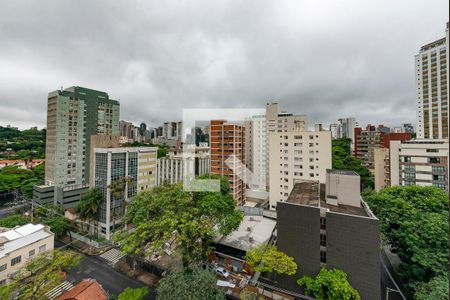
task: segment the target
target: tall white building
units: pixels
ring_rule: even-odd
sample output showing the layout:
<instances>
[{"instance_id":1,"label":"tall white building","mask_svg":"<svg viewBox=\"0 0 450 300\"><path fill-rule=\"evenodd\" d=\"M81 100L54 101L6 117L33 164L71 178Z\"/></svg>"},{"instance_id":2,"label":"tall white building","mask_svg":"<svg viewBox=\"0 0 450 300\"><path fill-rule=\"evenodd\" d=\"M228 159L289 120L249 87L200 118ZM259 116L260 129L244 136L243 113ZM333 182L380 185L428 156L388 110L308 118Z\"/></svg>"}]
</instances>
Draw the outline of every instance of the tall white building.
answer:
<instances>
[{"instance_id":1,"label":"tall white building","mask_svg":"<svg viewBox=\"0 0 450 300\"><path fill-rule=\"evenodd\" d=\"M332 138L335 139L339 138L340 136L340 125L336 123L333 123L329 125L329 129L331 133Z\"/></svg>"},{"instance_id":2,"label":"tall white building","mask_svg":"<svg viewBox=\"0 0 450 300\"><path fill-rule=\"evenodd\" d=\"M252 173L252 177L247 179L248 183L250 190L267 191L268 188L267 183L267 142L266 119L265 115L255 115L245 121L246 132L245 130L246 138L246 159L247 167Z\"/></svg>"},{"instance_id":3,"label":"tall white building","mask_svg":"<svg viewBox=\"0 0 450 300\"><path fill-rule=\"evenodd\" d=\"M417 110L416 114L417 124L416 129L418 138L431 139L439 139L448 138L448 56L448 24L447 22L446 37L440 39L421 47L419 52L415 57L417 106Z\"/></svg>"},{"instance_id":4,"label":"tall white building","mask_svg":"<svg viewBox=\"0 0 450 300\"><path fill-rule=\"evenodd\" d=\"M286 201L294 185L294 180L316 180L322 183L326 183L326 170L332 168L331 142L331 132L322 130L321 125L316 125L316 131L299 131L277 132L269 133L270 157L269 161L270 167L270 190L269 197L270 209L276 209L277 202L282 201Z\"/></svg>"},{"instance_id":5,"label":"tall white building","mask_svg":"<svg viewBox=\"0 0 450 300\"><path fill-rule=\"evenodd\" d=\"M299 132L308 130L307 115L293 115L293 114L281 111L278 103L273 102L271 103L267 103L266 108L266 134L268 135L275 132L279 133L284 132ZM266 184L270 189L270 177L269 173L270 159L270 140L267 144L266 153ZM265 138L268 139L268 136Z\"/></svg>"},{"instance_id":6,"label":"tall white building","mask_svg":"<svg viewBox=\"0 0 450 300\"><path fill-rule=\"evenodd\" d=\"M355 119L356 118L350 117L352 118L344 118L338 119L339 125L339 138L350 138L352 141L352 145L353 147L355 141L354 132L356 126L357 128L357 123Z\"/></svg>"}]
</instances>

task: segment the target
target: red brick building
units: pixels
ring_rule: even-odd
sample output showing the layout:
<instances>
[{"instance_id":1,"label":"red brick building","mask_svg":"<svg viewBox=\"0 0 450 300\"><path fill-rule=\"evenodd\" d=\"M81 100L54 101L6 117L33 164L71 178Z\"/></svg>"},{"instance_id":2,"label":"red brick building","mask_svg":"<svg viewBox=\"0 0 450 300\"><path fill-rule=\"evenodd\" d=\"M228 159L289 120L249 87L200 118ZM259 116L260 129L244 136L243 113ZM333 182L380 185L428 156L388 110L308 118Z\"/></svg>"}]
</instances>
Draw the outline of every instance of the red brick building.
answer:
<instances>
[{"instance_id":1,"label":"red brick building","mask_svg":"<svg viewBox=\"0 0 450 300\"><path fill-rule=\"evenodd\" d=\"M381 148L385 148L389 149L390 141L399 141L403 142L411 139L411 133L394 133L390 132L390 128L380 125L376 127L370 124L368 124L365 130L359 127L355 128L355 135L354 156L361 159L364 165L373 173L374 171L374 149Z\"/></svg>"},{"instance_id":2,"label":"red brick building","mask_svg":"<svg viewBox=\"0 0 450 300\"><path fill-rule=\"evenodd\" d=\"M232 194L238 206L245 204L245 195L246 187L244 182L245 178L245 127L242 125L228 123L224 120L212 120L210 124L210 134L211 162L210 173L224 176L229 180Z\"/></svg>"}]
</instances>

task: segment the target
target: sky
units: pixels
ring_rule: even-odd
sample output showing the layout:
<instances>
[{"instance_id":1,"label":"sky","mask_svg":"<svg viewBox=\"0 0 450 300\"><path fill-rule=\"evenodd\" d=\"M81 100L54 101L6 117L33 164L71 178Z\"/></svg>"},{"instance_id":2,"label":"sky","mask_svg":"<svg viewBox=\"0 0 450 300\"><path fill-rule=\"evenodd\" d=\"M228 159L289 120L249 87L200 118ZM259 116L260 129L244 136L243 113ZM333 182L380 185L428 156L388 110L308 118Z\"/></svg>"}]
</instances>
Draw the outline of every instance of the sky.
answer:
<instances>
[{"instance_id":1,"label":"sky","mask_svg":"<svg viewBox=\"0 0 450 300\"><path fill-rule=\"evenodd\" d=\"M414 56L422 45L444 37L449 8L448 0L342 0L296 0L290 1L234 0L94 1L28 1L0 1L0 126L9 124L22 128L46 126L47 94L51 91L76 85L106 91L111 98L121 100L121 119L156 126L165 121L181 120L183 109L202 108L264 108L267 102L278 101L283 110L298 114L307 114L310 123L331 123L342 117L354 117L362 124L371 123L392 126L415 121L415 93Z\"/></svg>"}]
</instances>

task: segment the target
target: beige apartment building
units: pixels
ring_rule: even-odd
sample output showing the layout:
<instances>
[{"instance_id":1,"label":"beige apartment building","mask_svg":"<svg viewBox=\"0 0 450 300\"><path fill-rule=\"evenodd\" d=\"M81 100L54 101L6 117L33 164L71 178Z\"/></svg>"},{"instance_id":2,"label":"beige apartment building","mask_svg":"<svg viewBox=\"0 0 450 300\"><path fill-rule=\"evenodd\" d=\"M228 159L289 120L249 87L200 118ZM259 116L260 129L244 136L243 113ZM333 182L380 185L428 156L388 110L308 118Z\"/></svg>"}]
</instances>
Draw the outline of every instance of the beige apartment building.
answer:
<instances>
[{"instance_id":1,"label":"beige apartment building","mask_svg":"<svg viewBox=\"0 0 450 300\"><path fill-rule=\"evenodd\" d=\"M412 140L407 142L391 141L390 152L390 180L392 186L399 185L405 186L408 185L435 186L447 192L448 194L448 163L449 147L448 140Z\"/></svg>"},{"instance_id":2,"label":"beige apartment building","mask_svg":"<svg viewBox=\"0 0 450 300\"><path fill-rule=\"evenodd\" d=\"M7 283L14 275L18 271L25 266L28 262L42 253L53 250L54 246L54 235L47 226L39 224L35 225L30 223L19 227L1 232L0 228L0 285Z\"/></svg>"},{"instance_id":3,"label":"beige apartment building","mask_svg":"<svg viewBox=\"0 0 450 300\"><path fill-rule=\"evenodd\" d=\"M385 187L390 186L390 157L389 152L390 152L388 148L373 148L373 160L374 158L373 170L375 185L375 190L378 191Z\"/></svg>"},{"instance_id":4,"label":"beige apartment building","mask_svg":"<svg viewBox=\"0 0 450 300\"><path fill-rule=\"evenodd\" d=\"M282 201L286 201L294 185L294 180L316 180L324 184L326 180L326 170L332 168L331 139L331 132L322 130L322 126L317 123L315 131L299 131L277 132L269 133L269 148L270 157L269 161L270 169L270 184L269 199L270 209L276 209L277 202Z\"/></svg>"}]
</instances>

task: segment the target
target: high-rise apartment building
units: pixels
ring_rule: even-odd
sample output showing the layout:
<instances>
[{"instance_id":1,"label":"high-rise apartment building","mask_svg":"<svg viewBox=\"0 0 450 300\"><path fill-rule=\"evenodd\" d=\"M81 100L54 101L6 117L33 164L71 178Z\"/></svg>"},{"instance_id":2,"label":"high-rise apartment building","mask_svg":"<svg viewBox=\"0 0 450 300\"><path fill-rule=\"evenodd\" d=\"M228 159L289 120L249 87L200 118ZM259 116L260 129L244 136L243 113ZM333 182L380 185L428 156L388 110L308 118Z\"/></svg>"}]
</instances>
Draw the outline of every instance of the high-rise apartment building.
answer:
<instances>
[{"instance_id":1,"label":"high-rise apartment building","mask_svg":"<svg viewBox=\"0 0 450 300\"><path fill-rule=\"evenodd\" d=\"M342 269L347 275L350 283L359 293L362 299L373 300L381 300L380 267L380 242L379 221L373 214L368 206L360 197L360 177L352 171L328 170L326 177L326 184L320 184L316 181L306 181L296 182L286 201L278 204L277 213L277 248L281 251L294 258L299 267L296 274L292 276L281 276L277 278L277 286L283 289L299 293L303 291L296 281L303 276L316 276L322 267Z\"/></svg>"},{"instance_id":2,"label":"high-rise apartment building","mask_svg":"<svg viewBox=\"0 0 450 300\"><path fill-rule=\"evenodd\" d=\"M238 206L245 204L246 196L246 186L245 182L246 178L245 155L245 128L243 125L228 123L224 120L211 120L210 125L210 136L211 162L210 173L225 176L229 181L233 197Z\"/></svg>"},{"instance_id":3,"label":"high-rise apartment building","mask_svg":"<svg viewBox=\"0 0 450 300\"><path fill-rule=\"evenodd\" d=\"M373 158L374 162L373 164L374 184L375 190L378 191L385 187L390 186L390 161L389 148L373 148Z\"/></svg>"},{"instance_id":4,"label":"high-rise apartment building","mask_svg":"<svg viewBox=\"0 0 450 300\"><path fill-rule=\"evenodd\" d=\"M250 189L260 191L267 191L268 188L267 183L267 175L266 173L268 169L267 164L267 142L266 119L265 115L256 115L249 118L245 121L246 147L246 159L247 167L252 173L251 178L248 178L248 184Z\"/></svg>"},{"instance_id":5,"label":"high-rise apartment building","mask_svg":"<svg viewBox=\"0 0 450 300\"><path fill-rule=\"evenodd\" d=\"M329 129L331 133L332 138L335 139L340 138L340 128L339 124L335 123L333 123L329 125Z\"/></svg>"},{"instance_id":6,"label":"high-rise apartment building","mask_svg":"<svg viewBox=\"0 0 450 300\"><path fill-rule=\"evenodd\" d=\"M419 52L415 57L417 108L417 112L416 116L417 122L417 138L430 139L439 139L448 138L448 104L449 100L448 91L448 67L449 63L448 46L448 22L447 24L447 36L421 47Z\"/></svg>"},{"instance_id":7,"label":"high-rise apartment building","mask_svg":"<svg viewBox=\"0 0 450 300\"><path fill-rule=\"evenodd\" d=\"M316 131L301 131L275 132L269 133L270 157L269 161L270 167L270 184L269 199L270 209L276 209L278 202L286 201L293 187L295 180L316 180L325 184L326 176L326 170L332 168L331 141L331 135L330 131L322 130L320 125L316 125Z\"/></svg>"},{"instance_id":8,"label":"high-rise apartment building","mask_svg":"<svg viewBox=\"0 0 450 300\"><path fill-rule=\"evenodd\" d=\"M54 204L62 204L63 199L66 198L65 191L73 191L87 187L89 182L90 166L90 144L92 135L119 135L119 102L111 99L107 93L81 87L71 87L66 89L50 92L48 97L46 151L45 186L40 186L38 193L50 195L54 198ZM66 202L75 203L80 196L71 195L72 199Z\"/></svg>"},{"instance_id":9,"label":"high-rise apartment building","mask_svg":"<svg viewBox=\"0 0 450 300\"><path fill-rule=\"evenodd\" d=\"M389 148L390 144L390 141L397 140L402 141L406 141L411 139L411 133L395 133L390 131L390 128L380 125L376 127L368 124L365 130L359 127L355 128L355 133L354 156L359 158L362 162L365 167L367 167L374 175L374 150L380 148Z\"/></svg>"},{"instance_id":10,"label":"high-rise apartment building","mask_svg":"<svg viewBox=\"0 0 450 300\"><path fill-rule=\"evenodd\" d=\"M120 148L94 148L94 160L94 187L100 190L104 199L99 210L98 217L99 232L109 240L115 224L119 224L125 211L125 207L136 193L150 189L156 186L157 160L157 147L124 147ZM125 187L121 197L116 198L108 186L115 182L121 181L127 179Z\"/></svg>"},{"instance_id":11,"label":"high-rise apartment building","mask_svg":"<svg viewBox=\"0 0 450 300\"><path fill-rule=\"evenodd\" d=\"M449 145L448 140L413 140L404 142L396 141L391 141L390 150L390 180L392 186L399 185L405 186L406 185L435 186L447 192L449 191L448 180L448 165Z\"/></svg>"},{"instance_id":12,"label":"high-rise apartment building","mask_svg":"<svg viewBox=\"0 0 450 300\"><path fill-rule=\"evenodd\" d=\"M357 123L355 119L356 118L340 118L342 119L338 119L339 125L339 138L347 138L351 139L352 143L352 149L355 141L354 132L356 126L357 128Z\"/></svg>"},{"instance_id":13,"label":"high-rise apartment building","mask_svg":"<svg viewBox=\"0 0 450 300\"><path fill-rule=\"evenodd\" d=\"M266 140L268 140L268 134L273 132L277 132L308 131L307 115L294 115L291 113L280 111L279 103L272 102L266 104ZM268 188L270 184L269 182L270 178L269 174L270 156L270 145L271 144L267 143L266 156L266 185Z\"/></svg>"}]
</instances>

